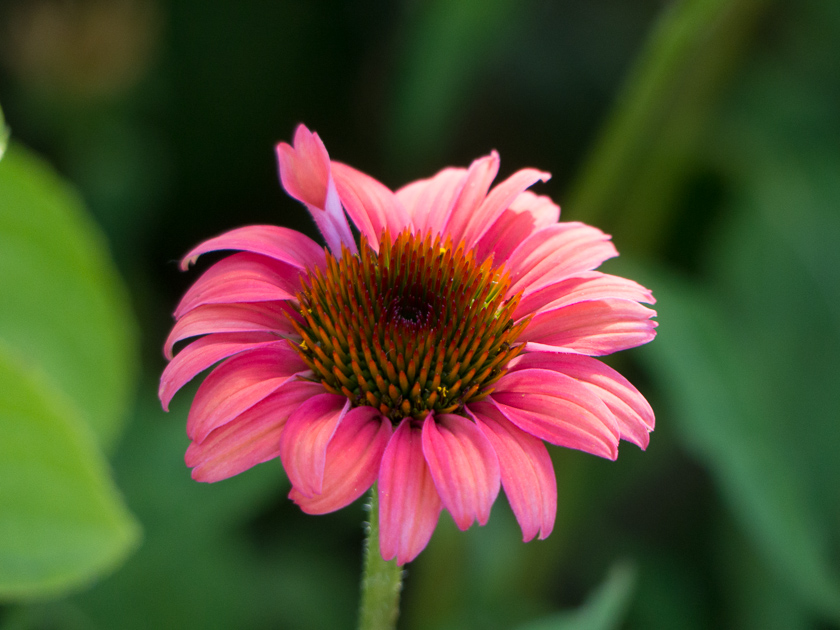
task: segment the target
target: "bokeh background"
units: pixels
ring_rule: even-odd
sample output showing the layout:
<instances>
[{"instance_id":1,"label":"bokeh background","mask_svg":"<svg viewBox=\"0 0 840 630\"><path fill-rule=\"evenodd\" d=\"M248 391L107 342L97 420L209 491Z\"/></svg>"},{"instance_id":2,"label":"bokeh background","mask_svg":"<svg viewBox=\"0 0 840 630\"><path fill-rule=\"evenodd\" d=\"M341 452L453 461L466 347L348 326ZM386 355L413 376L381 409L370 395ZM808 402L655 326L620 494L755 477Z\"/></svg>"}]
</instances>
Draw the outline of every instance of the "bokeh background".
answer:
<instances>
[{"instance_id":1,"label":"bokeh background","mask_svg":"<svg viewBox=\"0 0 840 630\"><path fill-rule=\"evenodd\" d=\"M445 513L427 549L407 569L400 629L653 628L823 629L840 627L840 5L832 0L633 0L232 1L228 0L7 0L0 5L0 102L12 137L0 171L0 434L0 557L0 626L3 630L351 628L355 625L364 513L361 501L333 515L306 517L287 500L288 483L277 461L212 486L193 483L183 462L188 391L164 414L155 397L171 310L196 273L179 273L176 260L194 244L231 228L254 223L282 224L318 237L308 214L279 187L272 147L303 121L322 136L331 154L394 187L498 149L504 176L526 165L553 172L553 179L538 187L563 207L561 219L588 221L611 233L622 256L604 267L650 286L658 299L659 337L651 344L610 359L653 402L658 424L647 453L624 443L617 463L551 447L558 480L558 522L549 540L526 544L502 495L487 526L460 533ZM13 421L28 413L41 422L27 443Z\"/></svg>"}]
</instances>

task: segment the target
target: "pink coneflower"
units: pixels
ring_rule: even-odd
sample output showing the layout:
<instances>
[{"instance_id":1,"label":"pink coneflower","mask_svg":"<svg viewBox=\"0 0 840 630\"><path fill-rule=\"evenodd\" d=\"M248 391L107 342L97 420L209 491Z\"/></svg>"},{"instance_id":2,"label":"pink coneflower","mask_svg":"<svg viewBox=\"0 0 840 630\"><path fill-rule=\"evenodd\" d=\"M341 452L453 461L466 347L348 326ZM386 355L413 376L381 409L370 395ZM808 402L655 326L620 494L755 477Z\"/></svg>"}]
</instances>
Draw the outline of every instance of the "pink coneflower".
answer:
<instances>
[{"instance_id":1,"label":"pink coneflower","mask_svg":"<svg viewBox=\"0 0 840 630\"><path fill-rule=\"evenodd\" d=\"M290 496L307 514L328 513L350 504L378 481L381 555L402 564L415 558L429 540L444 507L460 529L486 523L501 484L527 541L551 533L556 513L556 479L544 441L615 460L620 438L646 448L655 417L644 397L616 371L594 358L645 343L655 336L651 293L635 282L593 270L617 253L607 234L578 222L558 223L559 206L525 189L550 175L523 168L491 190L500 162L496 152L475 161L468 169L450 168L393 192L370 176L330 159L321 139L301 124L291 145L277 145L281 181L288 194L305 204L328 244L327 250L299 232L272 226L242 227L205 242L186 255L182 268L212 250L241 250L211 266L187 292L175 312L176 323L164 347L170 362L161 379L160 396L165 409L176 391L202 371L221 361L199 387L188 416L186 461L196 481L218 481L279 456L292 485ZM172 358L173 344L191 337L198 337ZM360 234L358 245L345 216L345 211Z\"/></svg>"}]
</instances>

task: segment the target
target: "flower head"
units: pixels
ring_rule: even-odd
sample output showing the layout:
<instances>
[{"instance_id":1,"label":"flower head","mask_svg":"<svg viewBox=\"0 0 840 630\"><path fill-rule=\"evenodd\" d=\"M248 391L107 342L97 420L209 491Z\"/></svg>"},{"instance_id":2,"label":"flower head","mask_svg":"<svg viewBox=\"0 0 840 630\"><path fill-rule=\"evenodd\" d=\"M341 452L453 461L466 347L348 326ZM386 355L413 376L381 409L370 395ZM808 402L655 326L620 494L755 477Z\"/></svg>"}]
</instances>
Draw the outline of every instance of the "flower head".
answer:
<instances>
[{"instance_id":1,"label":"flower head","mask_svg":"<svg viewBox=\"0 0 840 630\"><path fill-rule=\"evenodd\" d=\"M187 292L175 311L176 323L164 347L170 362L161 378L160 397L165 409L176 391L202 371L218 363L198 389L188 416L186 461L197 481L218 481L279 456L291 482L290 498L309 514L328 513L350 504L378 481L382 556L403 563L412 560L427 544L444 507L461 530L486 521L501 486L505 491L527 541L551 533L556 511L556 479L544 441L615 460L620 438L646 448L655 417L646 400L624 377L594 357L646 343L655 336L651 292L634 282L594 270L617 253L608 236L595 228L576 222L558 223L560 207L526 189L550 175L533 169L522 169L490 190L500 162L495 151L465 169L451 168L393 192L374 179L346 165L331 161L319 136L300 125L292 145L277 145L280 178L288 194L305 204L328 244L326 250L301 233L275 226L242 227L205 242L186 255L183 268L212 250L239 250L208 269ZM195 336L194 340L173 357L173 344ZM358 244L345 215L359 231Z\"/></svg>"}]
</instances>

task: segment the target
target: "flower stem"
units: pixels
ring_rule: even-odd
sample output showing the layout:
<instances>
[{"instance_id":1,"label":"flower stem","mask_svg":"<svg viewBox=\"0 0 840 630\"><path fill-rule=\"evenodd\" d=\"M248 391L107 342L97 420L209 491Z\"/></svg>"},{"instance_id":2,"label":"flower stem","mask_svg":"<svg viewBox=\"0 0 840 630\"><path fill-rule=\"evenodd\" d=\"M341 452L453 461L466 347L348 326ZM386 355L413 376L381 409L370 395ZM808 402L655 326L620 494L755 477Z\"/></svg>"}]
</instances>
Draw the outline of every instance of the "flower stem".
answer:
<instances>
[{"instance_id":1,"label":"flower stem","mask_svg":"<svg viewBox=\"0 0 840 630\"><path fill-rule=\"evenodd\" d=\"M397 566L396 560L386 561L382 558L379 547L378 506L378 493L375 483L371 490L369 507L370 519L366 529L367 536L364 551L364 570L361 586L361 602L359 616L359 630L393 630L396 626L399 609L399 598L402 584L403 570Z\"/></svg>"}]
</instances>

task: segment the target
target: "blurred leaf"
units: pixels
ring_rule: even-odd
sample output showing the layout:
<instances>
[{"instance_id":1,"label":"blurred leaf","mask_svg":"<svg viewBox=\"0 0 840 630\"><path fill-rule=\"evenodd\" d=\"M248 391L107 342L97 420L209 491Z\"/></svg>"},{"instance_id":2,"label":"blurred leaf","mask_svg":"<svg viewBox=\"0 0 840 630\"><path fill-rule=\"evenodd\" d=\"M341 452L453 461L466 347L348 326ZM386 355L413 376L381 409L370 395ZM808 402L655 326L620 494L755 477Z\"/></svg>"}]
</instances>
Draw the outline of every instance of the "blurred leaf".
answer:
<instances>
[{"instance_id":1,"label":"blurred leaf","mask_svg":"<svg viewBox=\"0 0 840 630\"><path fill-rule=\"evenodd\" d=\"M619 628L629 607L636 580L636 571L629 564L618 564L612 567L606 579L578 610L571 612L564 612L528 625L521 626L520 630L609 630Z\"/></svg>"},{"instance_id":2,"label":"blurred leaf","mask_svg":"<svg viewBox=\"0 0 840 630\"><path fill-rule=\"evenodd\" d=\"M110 478L109 471L92 434L70 401L36 373L29 371L0 346L0 506L0 599L20 599L49 596L81 585L117 565L137 543L140 529L127 510Z\"/></svg>"},{"instance_id":3,"label":"blurred leaf","mask_svg":"<svg viewBox=\"0 0 840 630\"><path fill-rule=\"evenodd\" d=\"M742 341L731 334L731 328L713 299L687 283L656 276L647 282L657 297L660 326L657 340L637 352L664 387L684 442L711 469L734 515L739 519L770 564L803 601L822 613L840 619L840 583L827 555L827 534L808 499L807 476L796 466L784 437L774 432L772 401L757 369L745 360Z\"/></svg>"},{"instance_id":4,"label":"blurred leaf","mask_svg":"<svg viewBox=\"0 0 840 630\"><path fill-rule=\"evenodd\" d=\"M0 311L0 338L23 360L42 369L62 392L73 400L104 446L111 446L121 430L124 411L130 397L136 366L135 330L125 291L109 258L103 237L88 217L77 196L46 164L19 146L13 144L0 164L0 293L2 300Z\"/></svg>"},{"instance_id":5,"label":"blurred leaf","mask_svg":"<svg viewBox=\"0 0 840 630\"><path fill-rule=\"evenodd\" d=\"M9 134L9 130L5 125L5 121L3 115L2 108L0 108L0 160L1 160L6 150Z\"/></svg>"}]
</instances>

